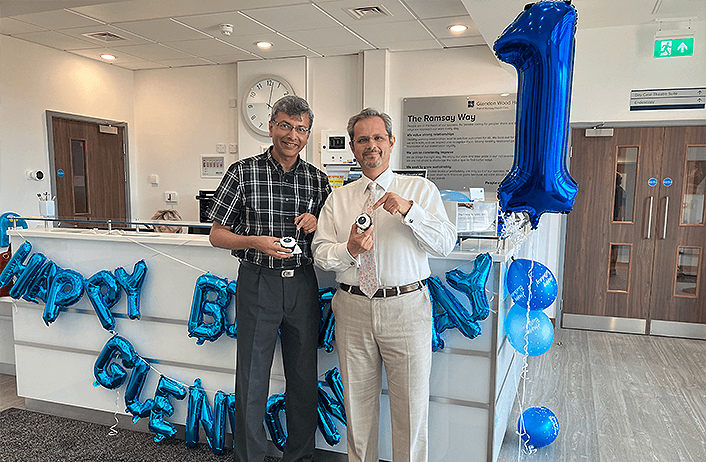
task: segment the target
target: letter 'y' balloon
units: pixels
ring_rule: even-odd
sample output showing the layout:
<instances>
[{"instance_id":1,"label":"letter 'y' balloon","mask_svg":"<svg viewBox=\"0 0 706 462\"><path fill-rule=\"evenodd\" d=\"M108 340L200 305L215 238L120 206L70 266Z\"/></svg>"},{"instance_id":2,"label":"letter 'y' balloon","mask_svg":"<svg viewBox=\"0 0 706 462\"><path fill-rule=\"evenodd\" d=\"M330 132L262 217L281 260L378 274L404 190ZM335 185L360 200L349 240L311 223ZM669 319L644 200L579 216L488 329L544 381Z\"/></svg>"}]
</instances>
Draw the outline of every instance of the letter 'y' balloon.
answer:
<instances>
[{"instance_id":1,"label":"letter 'y' balloon","mask_svg":"<svg viewBox=\"0 0 706 462\"><path fill-rule=\"evenodd\" d=\"M514 162L511 170L501 183L498 190L498 198L503 212L526 212L529 216L532 228L536 230L541 215L545 212L567 213L572 210L578 186L569 174L566 165L570 102L574 57L576 21L577 16L574 7L563 1L542 1L530 5L507 27L494 44L494 49L499 59L514 66L518 73L518 95L516 119L515 152Z\"/></svg>"}]
</instances>

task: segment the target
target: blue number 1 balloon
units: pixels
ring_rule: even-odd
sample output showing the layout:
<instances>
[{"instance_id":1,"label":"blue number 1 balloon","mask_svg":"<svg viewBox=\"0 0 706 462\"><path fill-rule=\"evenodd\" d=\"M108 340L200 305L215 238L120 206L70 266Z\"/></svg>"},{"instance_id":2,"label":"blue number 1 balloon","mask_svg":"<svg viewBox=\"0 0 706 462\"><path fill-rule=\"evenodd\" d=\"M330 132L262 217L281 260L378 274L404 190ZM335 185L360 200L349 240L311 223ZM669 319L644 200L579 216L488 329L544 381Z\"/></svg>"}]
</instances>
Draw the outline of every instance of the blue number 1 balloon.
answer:
<instances>
[{"instance_id":1,"label":"blue number 1 balloon","mask_svg":"<svg viewBox=\"0 0 706 462\"><path fill-rule=\"evenodd\" d=\"M574 56L576 20L576 9L566 2L541 1L530 5L507 27L494 44L494 49L499 59L514 66L518 73L518 98L516 118L515 155L512 169L499 185L498 198L503 212L527 212L533 229L537 228L540 216L545 212L568 213L572 210L578 186L569 174L566 165L570 101Z\"/></svg>"}]
</instances>

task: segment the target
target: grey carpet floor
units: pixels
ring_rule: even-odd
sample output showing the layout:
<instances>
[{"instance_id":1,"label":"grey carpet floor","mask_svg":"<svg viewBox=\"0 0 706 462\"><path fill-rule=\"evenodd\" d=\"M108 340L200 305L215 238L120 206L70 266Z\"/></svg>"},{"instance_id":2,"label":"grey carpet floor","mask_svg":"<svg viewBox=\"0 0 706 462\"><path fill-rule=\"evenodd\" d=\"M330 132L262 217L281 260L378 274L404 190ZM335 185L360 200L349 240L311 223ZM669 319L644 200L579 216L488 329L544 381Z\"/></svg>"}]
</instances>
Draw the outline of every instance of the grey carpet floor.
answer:
<instances>
[{"instance_id":1,"label":"grey carpet floor","mask_svg":"<svg viewBox=\"0 0 706 462\"><path fill-rule=\"evenodd\" d=\"M111 427L18 409L12 408L0 412L0 462L125 462L139 461L170 462L230 462L233 458L232 449L227 449L224 455L215 455L206 443L192 449L187 447L182 439L166 439L159 443L155 443L152 434L118 428L116 436L108 436ZM266 457L264 462L280 462L278 458Z\"/></svg>"}]
</instances>

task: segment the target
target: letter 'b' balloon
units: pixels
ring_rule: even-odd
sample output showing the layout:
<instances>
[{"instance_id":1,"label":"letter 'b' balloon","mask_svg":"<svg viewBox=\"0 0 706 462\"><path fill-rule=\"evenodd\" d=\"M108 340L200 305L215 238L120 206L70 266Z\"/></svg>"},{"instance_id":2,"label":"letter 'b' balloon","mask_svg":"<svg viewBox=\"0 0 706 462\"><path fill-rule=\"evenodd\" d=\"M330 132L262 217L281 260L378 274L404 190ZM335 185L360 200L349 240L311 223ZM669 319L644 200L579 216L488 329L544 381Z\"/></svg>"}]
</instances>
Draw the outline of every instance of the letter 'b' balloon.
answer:
<instances>
[{"instance_id":1,"label":"letter 'b' balloon","mask_svg":"<svg viewBox=\"0 0 706 462\"><path fill-rule=\"evenodd\" d=\"M568 2L541 1L531 5L510 24L495 42L494 49L499 59L514 66L518 73L518 95L516 119L515 152L513 167L497 189L502 212L527 212L533 229L537 228L540 216L545 212L566 213L571 211L579 185L569 175L566 165L570 100L573 69L576 21L576 10Z\"/></svg>"}]
</instances>

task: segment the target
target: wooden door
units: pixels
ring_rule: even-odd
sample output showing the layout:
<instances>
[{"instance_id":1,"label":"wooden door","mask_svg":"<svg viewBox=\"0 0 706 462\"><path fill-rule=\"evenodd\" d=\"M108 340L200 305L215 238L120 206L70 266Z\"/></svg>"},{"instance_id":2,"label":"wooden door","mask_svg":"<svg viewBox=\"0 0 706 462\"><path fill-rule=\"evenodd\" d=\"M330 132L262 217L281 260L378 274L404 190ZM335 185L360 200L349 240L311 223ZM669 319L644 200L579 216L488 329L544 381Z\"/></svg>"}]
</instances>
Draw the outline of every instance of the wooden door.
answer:
<instances>
[{"instance_id":1,"label":"wooden door","mask_svg":"<svg viewBox=\"0 0 706 462\"><path fill-rule=\"evenodd\" d=\"M52 125L54 149L54 182L56 186L57 213L59 218L73 219L75 224L81 221L126 221L127 214L125 155L123 145L123 127L112 127L108 130L101 130L100 124L56 117L52 117Z\"/></svg>"},{"instance_id":2,"label":"wooden door","mask_svg":"<svg viewBox=\"0 0 706 462\"><path fill-rule=\"evenodd\" d=\"M706 126L693 127L676 127L665 130L665 157L673 160L663 163L656 217L655 260L652 277L654 281L650 311L652 321L660 320L693 323L706 323L706 258L704 251L706 236L704 209L704 199L706 191Z\"/></svg>"},{"instance_id":3,"label":"wooden door","mask_svg":"<svg viewBox=\"0 0 706 462\"><path fill-rule=\"evenodd\" d=\"M704 323L704 254L703 197L704 179L700 169L706 174L706 153L703 138L704 127L648 127L614 129L612 137L587 137L583 129L572 130L571 173L580 186L573 211L568 215L565 266L563 314L562 323L565 327L595 327L600 329L649 333L652 319L683 322ZM689 212L684 219L690 223L682 223L682 204L688 204Z\"/></svg>"}]
</instances>

